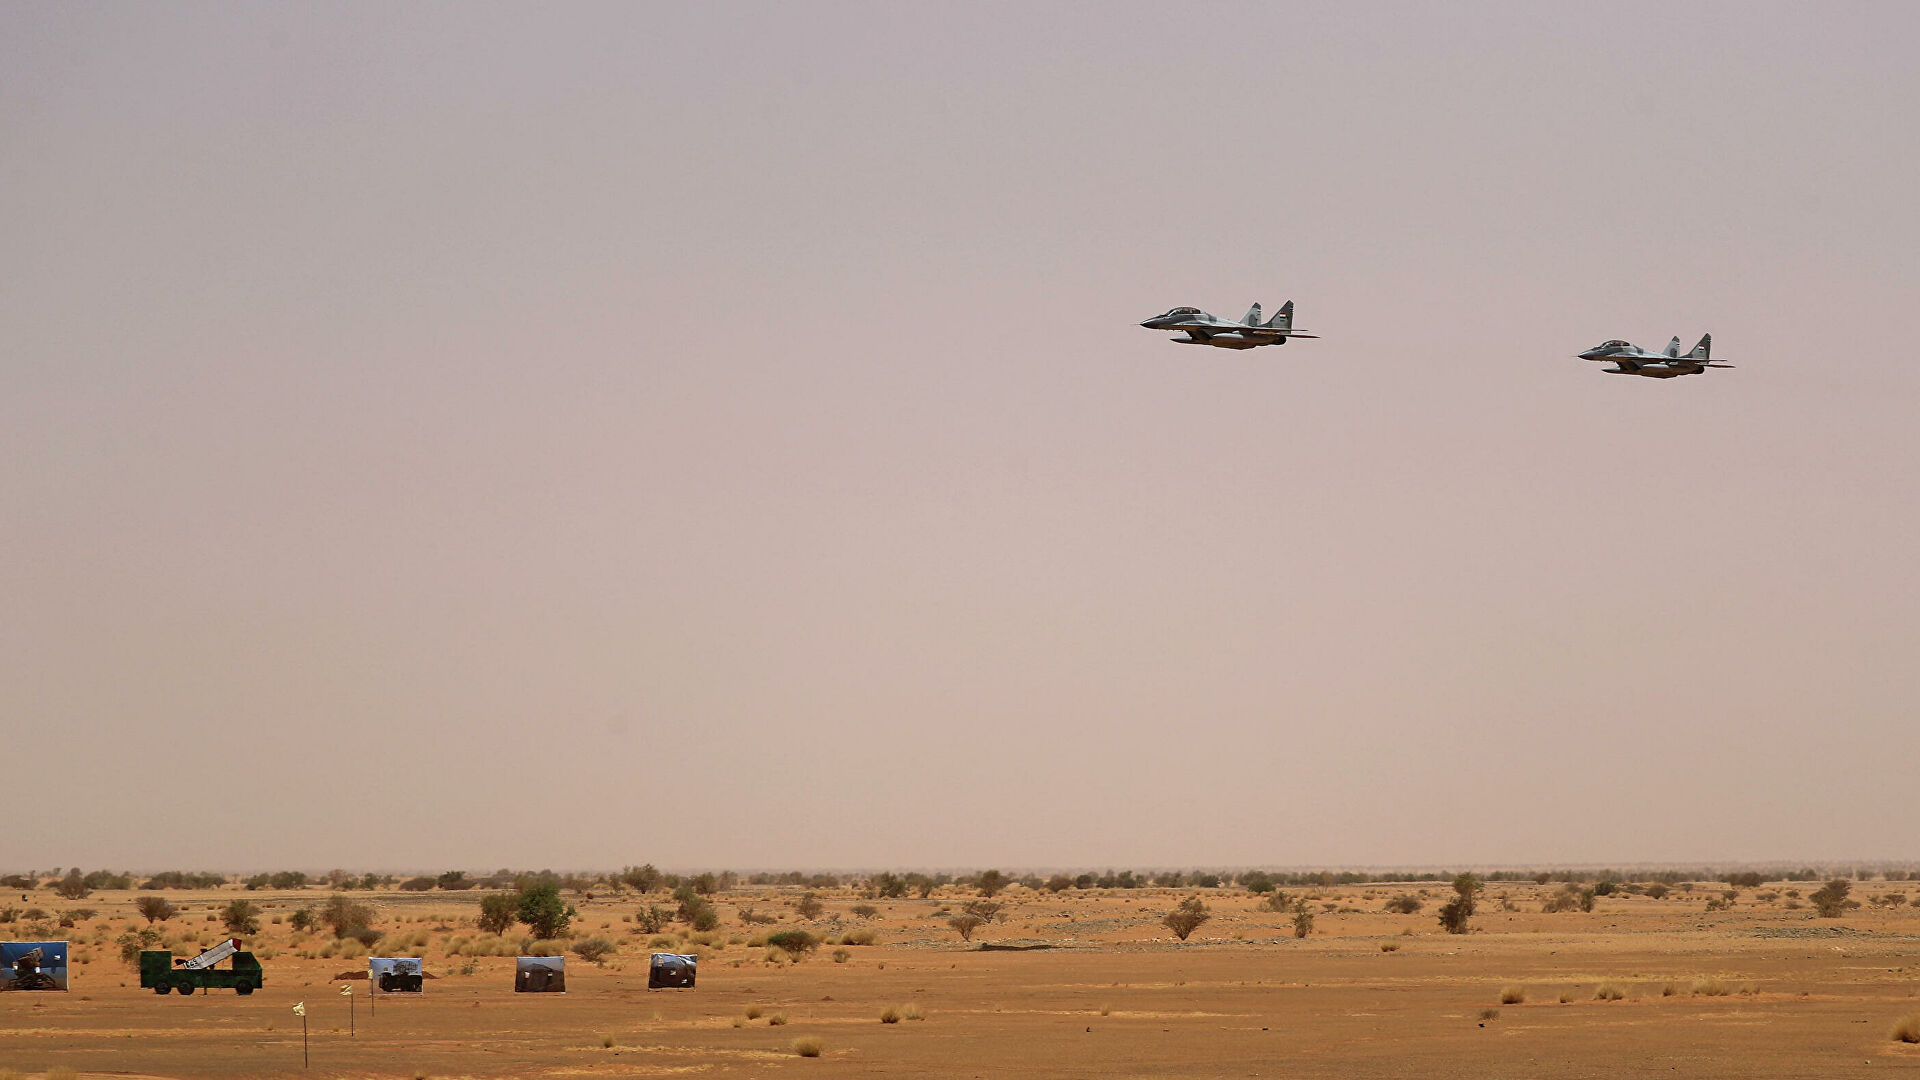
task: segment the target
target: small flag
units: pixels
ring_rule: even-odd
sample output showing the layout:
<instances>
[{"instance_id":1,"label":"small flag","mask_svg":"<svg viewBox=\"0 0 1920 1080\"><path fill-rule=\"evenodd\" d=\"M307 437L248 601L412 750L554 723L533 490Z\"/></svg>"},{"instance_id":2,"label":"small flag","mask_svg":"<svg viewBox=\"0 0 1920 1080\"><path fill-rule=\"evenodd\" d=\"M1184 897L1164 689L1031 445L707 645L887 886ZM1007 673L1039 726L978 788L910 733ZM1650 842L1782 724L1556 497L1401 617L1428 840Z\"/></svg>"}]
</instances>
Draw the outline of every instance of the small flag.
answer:
<instances>
[{"instance_id":1,"label":"small flag","mask_svg":"<svg viewBox=\"0 0 1920 1080\"><path fill-rule=\"evenodd\" d=\"M352 996L352 986L350 985L343 985L340 992L342 996Z\"/></svg>"},{"instance_id":2,"label":"small flag","mask_svg":"<svg viewBox=\"0 0 1920 1080\"><path fill-rule=\"evenodd\" d=\"M295 1014L304 1017L306 1013L303 1000L292 1007Z\"/></svg>"}]
</instances>

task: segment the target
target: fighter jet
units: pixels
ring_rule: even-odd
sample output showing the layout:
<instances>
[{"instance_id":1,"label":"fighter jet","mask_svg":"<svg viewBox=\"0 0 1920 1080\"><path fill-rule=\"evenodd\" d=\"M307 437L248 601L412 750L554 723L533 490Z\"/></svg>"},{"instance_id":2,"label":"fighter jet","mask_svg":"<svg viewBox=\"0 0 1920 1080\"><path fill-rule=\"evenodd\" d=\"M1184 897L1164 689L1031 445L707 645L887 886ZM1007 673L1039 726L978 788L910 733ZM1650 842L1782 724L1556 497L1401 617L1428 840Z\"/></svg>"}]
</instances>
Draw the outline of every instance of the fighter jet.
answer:
<instances>
[{"instance_id":1,"label":"fighter jet","mask_svg":"<svg viewBox=\"0 0 1920 1080\"><path fill-rule=\"evenodd\" d=\"M1662 379L1701 373L1708 367L1731 368L1731 364L1710 362L1711 334L1706 334L1690 352L1683 356L1680 352L1680 339L1674 336L1664 353L1649 353L1623 340L1609 340L1578 355L1582 359L1597 361L1613 361L1617 366L1603 370L1607 373L1636 375Z\"/></svg>"},{"instance_id":2,"label":"fighter jet","mask_svg":"<svg viewBox=\"0 0 1920 1080\"><path fill-rule=\"evenodd\" d=\"M1284 345L1289 337L1314 338L1319 336L1292 330L1294 303L1289 299L1268 323L1261 323L1262 305L1255 303L1240 323L1227 322L1193 307L1177 307L1160 316L1144 321L1140 325L1150 329L1184 331L1187 336L1172 338L1176 343L1205 345L1241 350L1267 345Z\"/></svg>"}]
</instances>

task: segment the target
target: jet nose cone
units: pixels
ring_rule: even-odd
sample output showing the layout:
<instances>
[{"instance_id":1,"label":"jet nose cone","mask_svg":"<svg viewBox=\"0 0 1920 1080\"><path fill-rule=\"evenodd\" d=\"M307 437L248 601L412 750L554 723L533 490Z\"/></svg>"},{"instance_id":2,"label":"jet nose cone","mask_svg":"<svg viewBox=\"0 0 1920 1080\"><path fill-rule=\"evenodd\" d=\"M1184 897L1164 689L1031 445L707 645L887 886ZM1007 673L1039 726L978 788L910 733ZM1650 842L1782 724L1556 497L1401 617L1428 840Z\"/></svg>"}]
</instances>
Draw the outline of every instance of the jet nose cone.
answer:
<instances>
[{"instance_id":1,"label":"jet nose cone","mask_svg":"<svg viewBox=\"0 0 1920 1080\"><path fill-rule=\"evenodd\" d=\"M1591 349L1575 355L1579 358L1585 360L1592 360L1599 359L1598 350Z\"/></svg>"}]
</instances>

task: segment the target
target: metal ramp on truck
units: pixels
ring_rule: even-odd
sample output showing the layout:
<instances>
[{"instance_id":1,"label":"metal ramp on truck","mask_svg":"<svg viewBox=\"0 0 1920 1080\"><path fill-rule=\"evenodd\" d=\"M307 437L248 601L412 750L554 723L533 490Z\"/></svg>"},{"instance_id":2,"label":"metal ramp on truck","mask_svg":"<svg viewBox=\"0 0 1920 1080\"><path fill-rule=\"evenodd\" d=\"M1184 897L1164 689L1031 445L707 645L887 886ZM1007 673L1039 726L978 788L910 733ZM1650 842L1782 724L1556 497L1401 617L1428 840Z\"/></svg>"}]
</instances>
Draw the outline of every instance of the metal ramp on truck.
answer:
<instances>
[{"instance_id":1,"label":"metal ramp on truck","mask_svg":"<svg viewBox=\"0 0 1920 1080\"><path fill-rule=\"evenodd\" d=\"M185 970L203 970L209 968L235 954L239 951L241 942L236 938L229 938L216 944L197 956L181 962L181 968Z\"/></svg>"}]
</instances>

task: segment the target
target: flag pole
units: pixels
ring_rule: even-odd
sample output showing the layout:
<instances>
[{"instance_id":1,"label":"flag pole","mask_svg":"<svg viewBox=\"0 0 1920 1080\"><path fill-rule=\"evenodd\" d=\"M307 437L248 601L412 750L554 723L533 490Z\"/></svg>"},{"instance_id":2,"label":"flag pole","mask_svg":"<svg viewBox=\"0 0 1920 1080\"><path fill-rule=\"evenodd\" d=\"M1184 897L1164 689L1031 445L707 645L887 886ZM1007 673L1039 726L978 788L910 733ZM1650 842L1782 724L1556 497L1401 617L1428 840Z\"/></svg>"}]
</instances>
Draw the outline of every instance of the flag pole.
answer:
<instances>
[{"instance_id":1,"label":"flag pole","mask_svg":"<svg viewBox=\"0 0 1920 1080\"><path fill-rule=\"evenodd\" d=\"M293 1007L293 1011L302 1018L302 1025L303 1068L311 1067L308 1052L308 1035L307 1016L303 1000Z\"/></svg>"}]
</instances>

